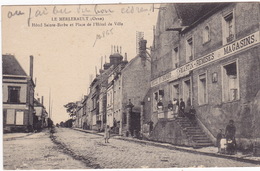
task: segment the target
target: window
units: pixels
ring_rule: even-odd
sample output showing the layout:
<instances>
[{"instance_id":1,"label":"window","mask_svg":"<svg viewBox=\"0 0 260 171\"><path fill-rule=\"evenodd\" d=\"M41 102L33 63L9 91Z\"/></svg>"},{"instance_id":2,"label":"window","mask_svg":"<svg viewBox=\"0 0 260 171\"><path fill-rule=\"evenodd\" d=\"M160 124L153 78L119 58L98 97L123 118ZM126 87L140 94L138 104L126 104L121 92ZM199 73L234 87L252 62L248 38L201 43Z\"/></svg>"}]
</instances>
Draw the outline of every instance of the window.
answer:
<instances>
[{"instance_id":1,"label":"window","mask_svg":"<svg viewBox=\"0 0 260 171\"><path fill-rule=\"evenodd\" d=\"M229 13L223 17L223 44L226 44L234 40L235 38L235 26L233 12L231 12Z\"/></svg>"},{"instance_id":2,"label":"window","mask_svg":"<svg viewBox=\"0 0 260 171\"><path fill-rule=\"evenodd\" d=\"M223 66L223 76L222 89L223 101L225 102L237 100L239 99L239 82L238 75L237 62L234 62Z\"/></svg>"},{"instance_id":3,"label":"window","mask_svg":"<svg viewBox=\"0 0 260 171\"><path fill-rule=\"evenodd\" d=\"M175 99L173 98L179 99L179 84L173 84L172 87L172 95L171 100Z\"/></svg>"},{"instance_id":4,"label":"window","mask_svg":"<svg viewBox=\"0 0 260 171\"><path fill-rule=\"evenodd\" d=\"M188 62L192 60L193 60L193 40L194 39L190 38L188 40L187 38L186 45L186 62Z\"/></svg>"},{"instance_id":5,"label":"window","mask_svg":"<svg viewBox=\"0 0 260 171\"><path fill-rule=\"evenodd\" d=\"M110 100L109 98L110 102L109 103L111 107L113 104L113 90L111 90L110 93Z\"/></svg>"},{"instance_id":6,"label":"window","mask_svg":"<svg viewBox=\"0 0 260 171\"><path fill-rule=\"evenodd\" d=\"M97 104L96 97L95 95L92 99L92 109L93 111L96 107L96 102Z\"/></svg>"},{"instance_id":7,"label":"window","mask_svg":"<svg viewBox=\"0 0 260 171\"><path fill-rule=\"evenodd\" d=\"M13 109L8 109L7 112L7 118L6 116L7 120L6 118L6 124L15 124L15 110Z\"/></svg>"},{"instance_id":8,"label":"window","mask_svg":"<svg viewBox=\"0 0 260 171\"><path fill-rule=\"evenodd\" d=\"M23 125L24 117L24 112L22 111L17 111L16 114L16 125Z\"/></svg>"},{"instance_id":9,"label":"window","mask_svg":"<svg viewBox=\"0 0 260 171\"><path fill-rule=\"evenodd\" d=\"M207 102L207 83L206 74L201 74L203 75L199 75L198 82L198 101L199 105L206 104Z\"/></svg>"},{"instance_id":10,"label":"window","mask_svg":"<svg viewBox=\"0 0 260 171\"><path fill-rule=\"evenodd\" d=\"M92 125L96 125L97 117L96 115L93 115L92 120Z\"/></svg>"},{"instance_id":11,"label":"window","mask_svg":"<svg viewBox=\"0 0 260 171\"><path fill-rule=\"evenodd\" d=\"M206 26L203 31L203 43L205 43L209 41L210 39L210 30L209 26Z\"/></svg>"},{"instance_id":12,"label":"window","mask_svg":"<svg viewBox=\"0 0 260 171\"><path fill-rule=\"evenodd\" d=\"M8 102L11 103L19 103L20 101L20 87L18 87L8 86Z\"/></svg>"},{"instance_id":13,"label":"window","mask_svg":"<svg viewBox=\"0 0 260 171\"><path fill-rule=\"evenodd\" d=\"M179 59L179 51L177 46L175 49L174 47L173 54L173 68L177 68L178 67Z\"/></svg>"},{"instance_id":14,"label":"window","mask_svg":"<svg viewBox=\"0 0 260 171\"><path fill-rule=\"evenodd\" d=\"M107 96L107 107L111 106L110 105L110 93L108 91Z\"/></svg>"}]
</instances>

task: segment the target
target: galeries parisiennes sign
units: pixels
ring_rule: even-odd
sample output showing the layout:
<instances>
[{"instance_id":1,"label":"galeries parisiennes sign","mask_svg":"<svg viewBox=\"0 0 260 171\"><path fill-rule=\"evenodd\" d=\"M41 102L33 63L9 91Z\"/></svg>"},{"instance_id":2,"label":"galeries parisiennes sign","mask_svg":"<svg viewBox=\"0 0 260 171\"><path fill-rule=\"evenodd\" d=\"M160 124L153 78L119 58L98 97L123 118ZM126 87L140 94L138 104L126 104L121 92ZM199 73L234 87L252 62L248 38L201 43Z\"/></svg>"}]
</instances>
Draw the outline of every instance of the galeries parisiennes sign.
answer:
<instances>
[{"instance_id":1,"label":"galeries parisiennes sign","mask_svg":"<svg viewBox=\"0 0 260 171\"><path fill-rule=\"evenodd\" d=\"M241 50L245 49L254 45L258 44L260 39L259 36L259 31L254 33L240 39L217 50L210 53L206 55L192 61L176 69L175 69L168 73L151 81L151 87L153 87L164 82L174 80L182 77L188 75L191 71L215 61L224 58Z\"/></svg>"}]
</instances>

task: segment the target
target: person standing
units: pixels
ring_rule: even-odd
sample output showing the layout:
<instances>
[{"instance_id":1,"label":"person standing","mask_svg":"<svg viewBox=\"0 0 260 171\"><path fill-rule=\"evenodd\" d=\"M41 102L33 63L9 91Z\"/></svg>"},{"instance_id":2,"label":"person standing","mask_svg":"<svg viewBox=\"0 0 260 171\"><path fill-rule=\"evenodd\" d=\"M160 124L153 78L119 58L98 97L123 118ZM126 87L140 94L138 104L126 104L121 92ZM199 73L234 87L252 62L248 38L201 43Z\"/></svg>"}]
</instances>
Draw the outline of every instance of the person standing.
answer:
<instances>
[{"instance_id":1,"label":"person standing","mask_svg":"<svg viewBox=\"0 0 260 171\"><path fill-rule=\"evenodd\" d=\"M223 137L222 133L222 129L219 129L219 132L218 132L216 140L217 140L216 143L217 141L218 153L221 153L221 140Z\"/></svg>"},{"instance_id":2,"label":"person standing","mask_svg":"<svg viewBox=\"0 0 260 171\"><path fill-rule=\"evenodd\" d=\"M184 116L185 104L185 103L181 97L180 102L180 116Z\"/></svg>"},{"instance_id":3,"label":"person standing","mask_svg":"<svg viewBox=\"0 0 260 171\"><path fill-rule=\"evenodd\" d=\"M193 125L196 125L196 111L194 107L195 106L191 106L190 110L189 111L189 118Z\"/></svg>"},{"instance_id":4,"label":"person standing","mask_svg":"<svg viewBox=\"0 0 260 171\"><path fill-rule=\"evenodd\" d=\"M170 99L168 106L168 118L174 118L174 105Z\"/></svg>"},{"instance_id":5,"label":"person standing","mask_svg":"<svg viewBox=\"0 0 260 171\"><path fill-rule=\"evenodd\" d=\"M227 124L225 132L227 144L227 150L228 154L234 154L234 153L236 149L236 142L235 138L236 128L234 125L234 121L232 120L230 120L228 126Z\"/></svg>"},{"instance_id":6,"label":"person standing","mask_svg":"<svg viewBox=\"0 0 260 171\"><path fill-rule=\"evenodd\" d=\"M174 101L175 107L174 116L175 118L178 117L179 111L179 103L178 99L175 98Z\"/></svg>"},{"instance_id":7,"label":"person standing","mask_svg":"<svg viewBox=\"0 0 260 171\"><path fill-rule=\"evenodd\" d=\"M157 104L157 106L158 112L162 112L163 110L163 105L162 100L161 98Z\"/></svg>"},{"instance_id":8,"label":"person standing","mask_svg":"<svg viewBox=\"0 0 260 171\"><path fill-rule=\"evenodd\" d=\"M105 143L109 143L108 140L110 137L110 128L108 124L105 128L104 139L105 139Z\"/></svg>"}]
</instances>

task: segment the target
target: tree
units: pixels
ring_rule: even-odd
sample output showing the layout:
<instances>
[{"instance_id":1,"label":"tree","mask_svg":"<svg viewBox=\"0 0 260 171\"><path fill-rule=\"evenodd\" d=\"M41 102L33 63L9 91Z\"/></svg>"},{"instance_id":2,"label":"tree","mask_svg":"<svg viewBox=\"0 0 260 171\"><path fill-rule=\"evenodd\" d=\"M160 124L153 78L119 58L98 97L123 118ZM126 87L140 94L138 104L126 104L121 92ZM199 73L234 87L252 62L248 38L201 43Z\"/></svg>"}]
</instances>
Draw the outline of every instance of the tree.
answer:
<instances>
[{"instance_id":1,"label":"tree","mask_svg":"<svg viewBox=\"0 0 260 171\"><path fill-rule=\"evenodd\" d=\"M77 105L75 102L71 102L63 106L66 108L67 113L69 113L70 117L74 117L76 115Z\"/></svg>"}]
</instances>

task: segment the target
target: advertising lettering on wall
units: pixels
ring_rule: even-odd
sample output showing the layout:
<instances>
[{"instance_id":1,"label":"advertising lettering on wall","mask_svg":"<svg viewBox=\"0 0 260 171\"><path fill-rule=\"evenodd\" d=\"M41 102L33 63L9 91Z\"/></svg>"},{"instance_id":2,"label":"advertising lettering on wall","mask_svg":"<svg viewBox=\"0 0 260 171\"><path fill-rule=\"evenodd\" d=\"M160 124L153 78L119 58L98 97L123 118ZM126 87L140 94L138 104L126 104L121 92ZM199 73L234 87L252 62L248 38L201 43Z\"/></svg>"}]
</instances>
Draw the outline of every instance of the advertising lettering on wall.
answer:
<instances>
[{"instance_id":1,"label":"advertising lettering on wall","mask_svg":"<svg viewBox=\"0 0 260 171\"><path fill-rule=\"evenodd\" d=\"M205 65L222 58L237 52L248 47L250 47L258 43L259 43L259 31L252 34L238 40L215 51L208 54L195 60L188 63L183 66L172 71L156 79L151 82L151 87L153 87L165 81L173 80L189 75L190 71L191 71Z\"/></svg>"},{"instance_id":2,"label":"advertising lettering on wall","mask_svg":"<svg viewBox=\"0 0 260 171\"><path fill-rule=\"evenodd\" d=\"M233 43L223 48L224 52L224 55L227 55L233 52L235 52L239 50L248 46L257 42L256 35L257 37L257 34L253 34L248 36L247 37Z\"/></svg>"}]
</instances>

